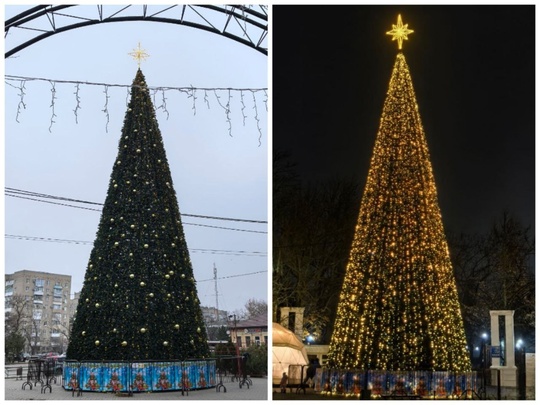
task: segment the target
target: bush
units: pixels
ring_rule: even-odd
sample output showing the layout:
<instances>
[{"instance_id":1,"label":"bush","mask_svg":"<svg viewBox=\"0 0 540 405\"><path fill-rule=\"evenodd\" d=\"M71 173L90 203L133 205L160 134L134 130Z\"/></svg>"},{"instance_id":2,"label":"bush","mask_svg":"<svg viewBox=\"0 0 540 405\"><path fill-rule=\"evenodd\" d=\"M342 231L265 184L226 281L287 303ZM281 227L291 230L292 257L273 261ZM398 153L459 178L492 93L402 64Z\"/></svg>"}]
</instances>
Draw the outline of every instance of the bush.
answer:
<instances>
[{"instance_id":1,"label":"bush","mask_svg":"<svg viewBox=\"0 0 540 405\"><path fill-rule=\"evenodd\" d=\"M246 349L243 349L241 354L248 353L248 359L246 364L247 370L247 375L254 377L262 377L267 375L268 367L268 347L265 345L256 346L258 345L253 345Z\"/></svg>"}]
</instances>

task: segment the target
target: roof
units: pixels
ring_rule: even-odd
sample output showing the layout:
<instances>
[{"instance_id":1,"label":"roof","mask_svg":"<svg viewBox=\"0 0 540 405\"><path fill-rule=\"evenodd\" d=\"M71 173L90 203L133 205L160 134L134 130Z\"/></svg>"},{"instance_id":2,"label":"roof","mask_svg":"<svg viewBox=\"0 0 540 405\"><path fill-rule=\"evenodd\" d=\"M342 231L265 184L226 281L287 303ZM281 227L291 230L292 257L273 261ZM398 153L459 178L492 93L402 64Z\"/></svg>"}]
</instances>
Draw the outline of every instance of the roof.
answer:
<instances>
[{"instance_id":1,"label":"roof","mask_svg":"<svg viewBox=\"0 0 540 405\"><path fill-rule=\"evenodd\" d=\"M256 316L250 319L237 321L236 325L236 329L240 328L255 327L268 327L268 315L265 313ZM234 325L232 325L231 329L235 329Z\"/></svg>"}]
</instances>

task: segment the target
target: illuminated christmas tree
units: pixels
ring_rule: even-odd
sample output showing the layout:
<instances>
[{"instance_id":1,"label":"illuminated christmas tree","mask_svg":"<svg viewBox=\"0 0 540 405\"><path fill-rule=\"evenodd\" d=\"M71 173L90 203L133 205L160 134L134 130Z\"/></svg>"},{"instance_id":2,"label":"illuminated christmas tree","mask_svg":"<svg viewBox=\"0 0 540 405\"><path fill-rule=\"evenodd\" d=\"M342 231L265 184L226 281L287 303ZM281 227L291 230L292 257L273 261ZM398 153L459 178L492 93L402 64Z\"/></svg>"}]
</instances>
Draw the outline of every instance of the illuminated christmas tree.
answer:
<instances>
[{"instance_id":1,"label":"illuminated christmas tree","mask_svg":"<svg viewBox=\"0 0 540 405\"><path fill-rule=\"evenodd\" d=\"M330 346L329 363L332 367L389 370L442 370L465 371L471 368L455 281L442 221L428 149L410 74L402 51L397 56L391 77L377 136L342 289ZM398 24L388 33L398 40L399 50L410 31L398 16Z\"/></svg>"},{"instance_id":2,"label":"illuminated christmas tree","mask_svg":"<svg viewBox=\"0 0 540 405\"><path fill-rule=\"evenodd\" d=\"M66 356L70 359L82 360L168 360L207 357L209 353L204 322L197 294L196 286L171 175L154 109L143 74L139 68L132 85L131 95L120 138L118 156L114 164L98 230L87 268Z\"/></svg>"}]
</instances>

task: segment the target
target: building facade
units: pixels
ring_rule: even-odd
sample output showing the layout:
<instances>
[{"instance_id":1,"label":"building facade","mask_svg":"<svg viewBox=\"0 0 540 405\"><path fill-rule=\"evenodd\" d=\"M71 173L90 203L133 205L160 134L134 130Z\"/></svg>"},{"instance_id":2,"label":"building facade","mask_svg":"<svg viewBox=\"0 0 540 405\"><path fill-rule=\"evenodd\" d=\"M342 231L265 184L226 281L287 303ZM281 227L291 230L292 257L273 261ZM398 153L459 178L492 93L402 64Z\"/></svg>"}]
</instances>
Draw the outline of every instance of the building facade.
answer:
<instances>
[{"instance_id":1,"label":"building facade","mask_svg":"<svg viewBox=\"0 0 540 405\"><path fill-rule=\"evenodd\" d=\"M31 354L50 352L62 353L66 350L69 336L70 324L70 312L71 276L67 275L27 270L22 270L14 273L5 275L5 306L6 316L15 311L17 306L24 308L21 321L21 333L26 339L26 351Z\"/></svg>"},{"instance_id":2,"label":"building facade","mask_svg":"<svg viewBox=\"0 0 540 405\"><path fill-rule=\"evenodd\" d=\"M251 319L235 321L233 320L229 322L229 329L232 342L236 344L238 348L246 348L252 345L262 345L260 344L268 345L268 314L262 314Z\"/></svg>"}]
</instances>

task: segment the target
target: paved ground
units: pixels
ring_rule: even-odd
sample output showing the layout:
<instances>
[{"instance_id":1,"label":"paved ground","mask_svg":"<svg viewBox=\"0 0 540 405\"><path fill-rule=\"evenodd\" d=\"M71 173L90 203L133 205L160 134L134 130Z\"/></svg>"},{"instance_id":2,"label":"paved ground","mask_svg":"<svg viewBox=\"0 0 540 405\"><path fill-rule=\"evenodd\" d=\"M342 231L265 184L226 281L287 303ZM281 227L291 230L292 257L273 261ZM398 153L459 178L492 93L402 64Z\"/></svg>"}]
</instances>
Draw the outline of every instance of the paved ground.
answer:
<instances>
[{"instance_id":1,"label":"paved ground","mask_svg":"<svg viewBox=\"0 0 540 405\"><path fill-rule=\"evenodd\" d=\"M65 391L59 384L52 384L52 393L47 389L45 393L41 393L41 386L22 389L23 381L10 378L5 378L5 400L119 400L204 400L208 401L217 400L245 400L264 401L268 399L268 379L264 378L252 378L253 385L247 390L245 384L240 390L238 382L234 383L230 382L224 383L226 390L225 393L222 387L218 393L215 388L192 391L183 397L181 391L141 393L135 394L131 397L123 396L117 396L111 393L105 393L83 392L81 397L73 396L71 391Z\"/></svg>"}]
</instances>

